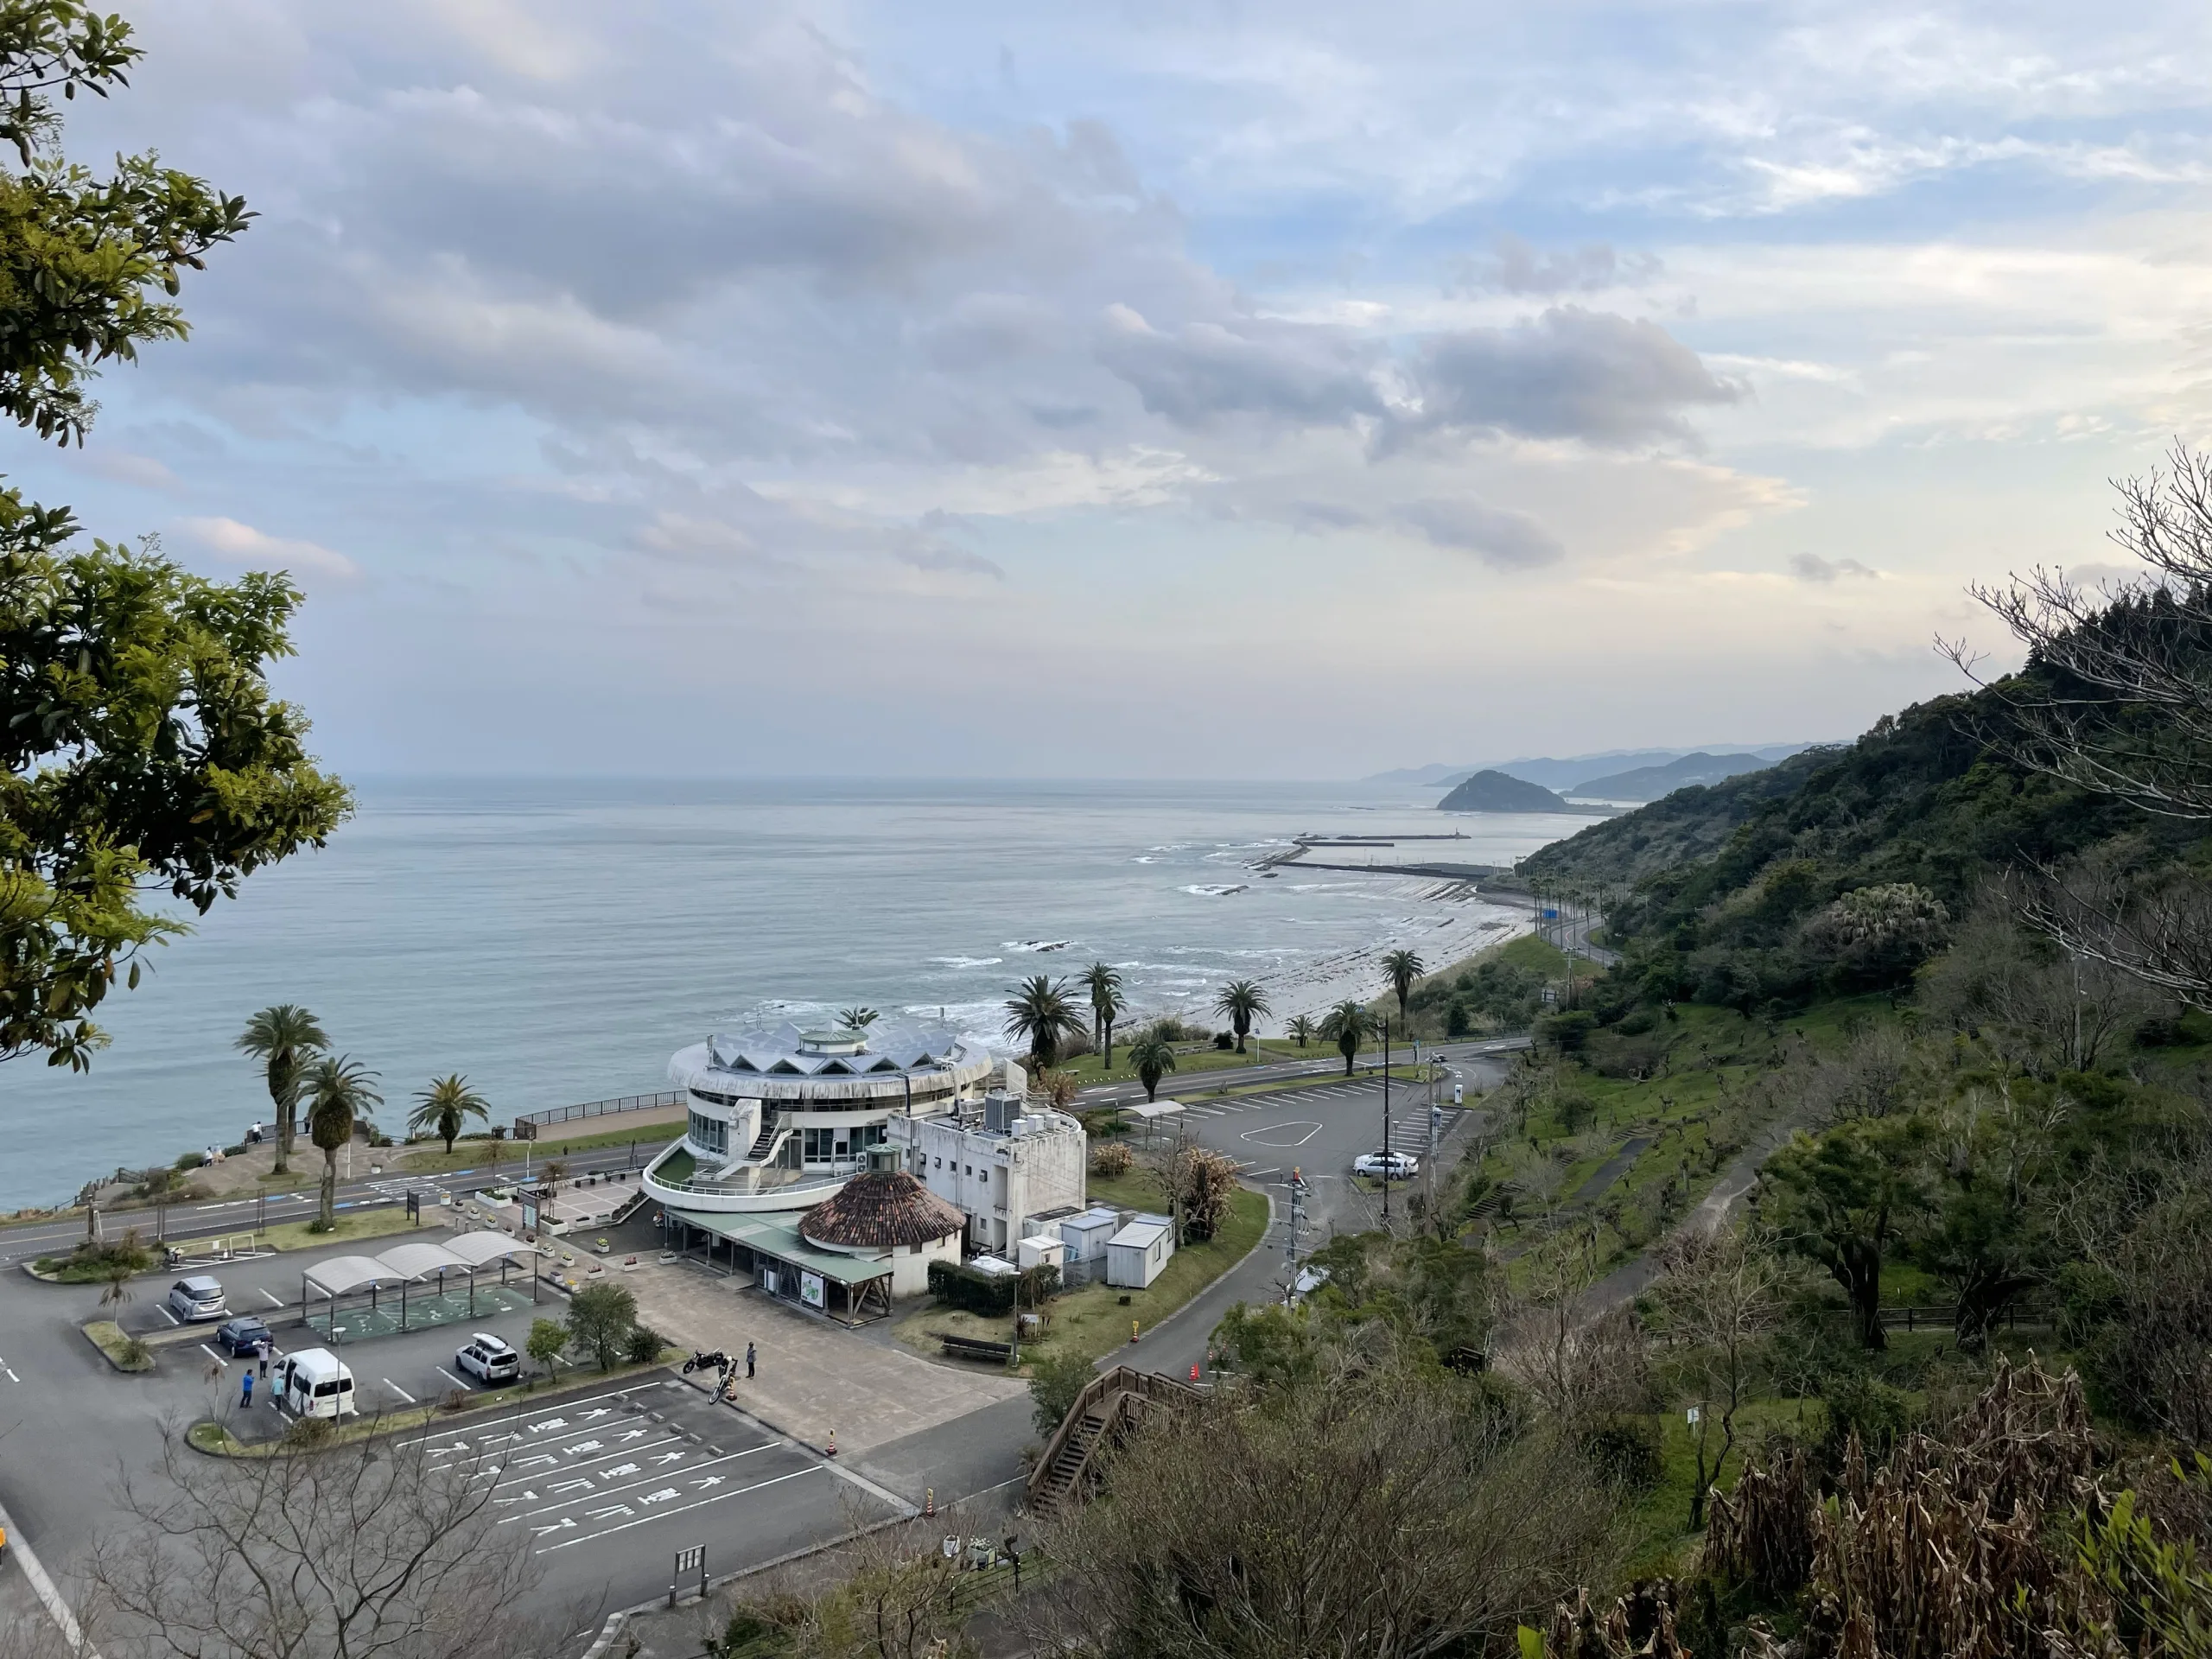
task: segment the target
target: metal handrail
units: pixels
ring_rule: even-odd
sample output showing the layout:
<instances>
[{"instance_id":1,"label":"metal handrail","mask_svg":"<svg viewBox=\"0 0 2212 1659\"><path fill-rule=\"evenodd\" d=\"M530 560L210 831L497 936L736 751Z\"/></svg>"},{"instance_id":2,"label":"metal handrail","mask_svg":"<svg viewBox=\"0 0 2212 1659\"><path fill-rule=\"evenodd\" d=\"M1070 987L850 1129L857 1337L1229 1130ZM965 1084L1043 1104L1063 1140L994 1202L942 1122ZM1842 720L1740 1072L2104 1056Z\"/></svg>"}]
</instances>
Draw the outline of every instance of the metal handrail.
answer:
<instances>
[{"instance_id":1,"label":"metal handrail","mask_svg":"<svg viewBox=\"0 0 2212 1659\"><path fill-rule=\"evenodd\" d=\"M518 1127L524 1123L543 1126L607 1115L683 1104L686 1096L681 1090L668 1090L654 1094L618 1097L520 1114L513 1120Z\"/></svg>"}]
</instances>

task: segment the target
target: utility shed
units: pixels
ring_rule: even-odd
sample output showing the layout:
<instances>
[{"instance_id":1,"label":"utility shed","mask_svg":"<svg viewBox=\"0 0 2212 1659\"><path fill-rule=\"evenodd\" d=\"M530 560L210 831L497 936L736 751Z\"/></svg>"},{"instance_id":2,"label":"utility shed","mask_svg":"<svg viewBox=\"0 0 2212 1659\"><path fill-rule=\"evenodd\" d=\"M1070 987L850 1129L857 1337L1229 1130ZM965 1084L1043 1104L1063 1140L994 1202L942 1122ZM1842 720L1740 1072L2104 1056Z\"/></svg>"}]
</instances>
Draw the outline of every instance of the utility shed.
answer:
<instances>
[{"instance_id":1,"label":"utility shed","mask_svg":"<svg viewBox=\"0 0 2212 1659\"><path fill-rule=\"evenodd\" d=\"M1106 1242L1107 1283L1122 1288L1143 1288L1154 1281L1175 1251L1172 1222L1166 1217L1139 1213Z\"/></svg>"}]
</instances>

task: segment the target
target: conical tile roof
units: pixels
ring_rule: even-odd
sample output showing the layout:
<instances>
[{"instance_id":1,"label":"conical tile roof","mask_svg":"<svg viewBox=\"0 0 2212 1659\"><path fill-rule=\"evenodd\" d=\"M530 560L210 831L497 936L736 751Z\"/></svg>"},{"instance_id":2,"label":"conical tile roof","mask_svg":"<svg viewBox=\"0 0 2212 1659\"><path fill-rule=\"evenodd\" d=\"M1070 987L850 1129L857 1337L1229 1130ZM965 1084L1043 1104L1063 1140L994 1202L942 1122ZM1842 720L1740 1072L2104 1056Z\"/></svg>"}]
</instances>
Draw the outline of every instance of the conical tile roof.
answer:
<instances>
[{"instance_id":1,"label":"conical tile roof","mask_svg":"<svg viewBox=\"0 0 2212 1659\"><path fill-rule=\"evenodd\" d=\"M922 1181L906 1171L874 1171L856 1176L837 1193L807 1211L799 1224L800 1233L811 1242L845 1248L883 1248L927 1243L964 1230L967 1218L957 1207L931 1192Z\"/></svg>"}]
</instances>

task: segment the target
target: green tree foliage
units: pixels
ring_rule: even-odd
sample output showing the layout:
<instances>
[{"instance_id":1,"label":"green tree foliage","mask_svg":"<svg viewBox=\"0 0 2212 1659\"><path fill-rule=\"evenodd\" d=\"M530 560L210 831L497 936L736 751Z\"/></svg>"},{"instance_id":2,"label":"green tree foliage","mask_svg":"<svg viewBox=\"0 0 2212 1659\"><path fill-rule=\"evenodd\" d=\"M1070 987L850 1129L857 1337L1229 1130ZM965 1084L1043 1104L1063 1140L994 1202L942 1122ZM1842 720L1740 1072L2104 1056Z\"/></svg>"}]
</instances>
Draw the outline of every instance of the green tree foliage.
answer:
<instances>
[{"instance_id":1,"label":"green tree foliage","mask_svg":"<svg viewBox=\"0 0 2212 1659\"><path fill-rule=\"evenodd\" d=\"M1878 1313L1882 1262L1903 1230L1929 1204L1927 1158L1932 1143L1931 1126L1923 1116L1847 1122L1816 1138L1801 1135L1775 1154L1763 1172L1759 1194L1759 1218L1785 1245L1825 1268L1847 1294L1863 1345L1874 1350L1887 1345Z\"/></svg>"},{"instance_id":2,"label":"green tree foliage","mask_svg":"<svg viewBox=\"0 0 2212 1659\"><path fill-rule=\"evenodd\" d=\"M407 1122L410 1133L432 1133L442 1140L448 1154L468 1119L487 1120L488 1103L468 1085L465 1076L454 1074L436 1080L417 1096L417 1105Z\"/></svg>"},{"instance_id":3,"label":"green tree foliage","mask_svg":"<svg viewBox=\"0 0 2212 1659\"><path fill-rule=\"evenodd\" d=\"M1286 1024L1286 1034L1301 1049L1306 1048L1316 1032L1315 1023L1309 1016L1301 1014L1292 1017Z\"/></svg>"},{"instance_id":4,"label":"green tree foliage","mask_svg":"<svg viewBox=\"0 0 2212 1659\"><path fill-rule=\"evenodd\" d=\"M1408 949L1399 949L1386 954L1382 962L1386 977L1399 1006L1402 1027L1405 1026L1408 1013L1408 999L1415 983L1426 971L1426 965L1417 954Z\"/></svg>"},{"instance_id":5,"label":"green tree foliage","mask_svg":"<svg viewBox=\"0 0 2212 1659\"><path fill-rule=\"evenodd\" d=\"M1090 1361L1079 1352L1052 1347L1031 1357L1030 1389L1034 1430L1040 1440L1048 1440L1059 1426L1085 1386L1097 1375Z\"/></svg>"},{"instance_id":6,"label":"green tree foliage","mask_svg":"<svg viewBox=\"0 0 2212 1659\"><path fill-rule=\"evenodd\" d=\"M626 1354L633 1332L639 1329L635 1296L626 1286L603 1282L586 1286L573 1295L566 1323L569 1344L591 1355L604 1373Z\"/></svg>"},{"instance_id":7,"label":"green tree foliage","mask_svg":"<svg viewBox=\"0 0 2212 1659\"><path fill-rule=\"evenodd\" d=\"M1213 1005L1214 1010L1230 1020L1234 1032L1236 1052L1245 1053L1247 1036L1257 1020L1272 1012L1272 1006L1262 988L1254 981L1243 980L1231 982L1217 994Z\"/></svg>"},{"instance_id":8,"label":"green tree foliage","mask_svg":"<svg viewBox=\"0 0 2212 1659\"><path fill-rule=\"evenodd\" d=\"M1084 971L1082 981L1088 993L1093 1016L1092 1040L1101 1052L1103 1065L1109 1071L1112 1065L1112 1033L1116 1021L1126 1008L1121 973L1104 961L1095 961Z\"/></svg>"},{"instance_id":9,"label":"green tree foliage","mask_svg":"<svg viewBox=\"0 0 2212 1659\"><path fill-rule=\"evenodd\" d=\"M1346 1077L1352 1076L1354 1065L1364 1040L1375 1030L1375 1017L1364 1005L1349 999L1336 1005L1325 1016L1320 1027L1320 1034L1335 1044L1344 1059Z\"/></svg>"},{"instance_id":10,"label":"green tree foliage","mask_svg":"<svg viewBox=\"0 0 2212 1659\"><path fill-rule=\"evenodd\" d=\"M264 1078L274 1109L276 1154L272 1173L288 1173L302 1084L310 1059L329 1044L327 1036L314 1014L299 1005L285 1004L265 1008L253 1015L234 1046L264 1061Z\"/></svg>"},{"instance_id":11,"label":"green tree foliage","mask_svg":"<svg viewBox=\"0 0 2212 1659\"><path fill-rule=\"evenodd\" d=\"M539 1317L533 1321L526 1339L525 1351L531 1359L544 1369L550 1377L556 1376L558 1363L564 1354L569 1339L568 1329L562 1322Z\"/></svg>"},{"instance_id":12,"label":"green tree foliage","mask_svg":"<svg viewBox=\"0 0 2212 1659\"><path fill-rule=\"evenodd\" d=\"M304 1084L310 1140L326 1158L321 1184L319 1224L325 1231L334 1226L338 1152L353 1140L356 1126L383 1098L374 1086L377 1075L347 1057L325 1055L308 1071Z\"/></svg>"},{"instance_id":13,"label":"green tree foliage","mask_svg":"<svg viewBox=\"0 0 2212 1659\"><path fill-rule=\"evenodd\" d=\"M1177 1058L1174 1046L1164 1033L1155 1027L1146 1032L1130 1048L1129 1059L1146 1090L1148 1102L1156 1101L1158 1086L1162 1078L1177 1069Z\"/></svg>"},{"instance_id":14,"label":"green tree foliage","mask_svg":"<svg viewBox=\"0 0 2212 1659\"><path fill-rule=\"evenodd\" d=\"M1062 1045L1084 1030L1084 1023L1067 992L1065 982L1039 973L1010 991L1005 1006L1005 1033L1026 1043L1033 1066L1040 1070L1055 1065Z\"/></svg>"},{"instance_id":15,"label":"green tree foliage","mask_svg":"<svg viewBox=\"0 0 2212 1659\"><path fill-rule=\"evenodd\" d=\"M267 664L290 653L288 624L302 597L283 575L252 574L229 586L194 578L146 547L77 546L73 515L0 492L0 1058L44 1050L51 1063L82 1068L105 1038L90 1017L119 973L137 982L140 952L181 931L141 905L142 889L163 887L203 912L254 870L324 840L348 810L346 792L304 754L305 719L268 693ZM126 23L70 0L0 0L0 132L21 165L0 175L0 414L48 439L81 441L92 413L86 386L100 362L133 359L140 343L182 337L187 327L173 297L207 251L246 228L244 204L145 155L119 157L105 178L61 157L56 97L108 96L140 55Z\"/></svg>"}]
</instances>

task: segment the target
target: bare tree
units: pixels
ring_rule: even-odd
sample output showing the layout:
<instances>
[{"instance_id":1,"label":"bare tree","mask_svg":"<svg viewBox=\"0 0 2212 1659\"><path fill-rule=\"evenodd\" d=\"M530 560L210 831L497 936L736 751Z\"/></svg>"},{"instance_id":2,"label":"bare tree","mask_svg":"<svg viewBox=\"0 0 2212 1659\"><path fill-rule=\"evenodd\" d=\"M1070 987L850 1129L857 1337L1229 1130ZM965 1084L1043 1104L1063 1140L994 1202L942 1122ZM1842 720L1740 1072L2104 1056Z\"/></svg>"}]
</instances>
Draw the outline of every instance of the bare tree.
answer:
<instances>
[{"instance_id":1,"label":"bare tree","mask_svg":"<svg viewBox=\"0 0 2212 1659\"><path fill-rule=\"evenodd\" d=\"M2205 672L2212 637L2212 455L2176 442L2166 470L2117 481L2120 521L2110 538L2144 565L2141 576L2088 587L2041 566L2004 584L1969 589L2030 652L2031 671L1995 683L2003 719L1987 722L1980 735L2018 764L2088 791L2118 800L2155 817L2197 821L2212 818L2212 675ZM2212 892L2199 880L2164 871L2140 883L2107 861L2103 868L2068 873L2044 867L2023 874L2015 885L2024 918L2074 955L2108 963L2202 1009L2212 1006ZM1939 645L1964 671L1979 681L1979 658L1961 640Z\"/></svg>"},{"instance_id":2,"label":"bare tree","mask_svg":"<svg viewBox=\"0 0 2212 1659\"><path fill-rule=\"evenodd\" d=\"M1531 1393L1549 1419L1579 1433L1613 1414L1639 1408L1646 1389L1646 1347L1643 1333L1631 1307L1596 1306L1591 1295L1600 1274L1588 1231L1580 1230L1533 1255L1523 1292L1498 1310L1492 1363L1498 1371Z\"/></svg>"},{"instance_id":3,"label":"bare tree","mask_svg":"<svg viewBox=\"0 0 2212 1659\"><path fill-rule=\"evenodd\" d=\"M1920 1001L1923 1008L1960 1027L1997 1028L1995 1046L2007 1058L2040 1072L2090 1071L2115 1039L2158 1011L2162 1001L2136 976L2094 958L2065 955L2044 938L2024 935L2017 924L2017 909L1999 888L1985 893L1960 931L1955 948L1923 981Z\"/></svg>"},{"instance_id":4,"label":"bare tree","mask_svg":"<svg viewBox=\"0 0 2212 1659\"><path fill-rule=\"evenodd\" d=\"M955 1504L935 1516L886 1526L874 1523L877 1512L849 1502L842 1505L849 1537L827 1554L790 1564L763 1578L747 1580L731 1599L706 1604L694 1618L701 1650L710 1654L741 1647L773 1632L777 1652L796 1659L971 1659L978 1649L962 1632L981 1603L998 1588L995 1579L981 1585L969 1570L969 1546L982 1518ZM993 1554L1001 1555L1001 1536L992 1535Z\"/></svg>"},{"instance_id":5,"label":"bare tree","mask_svg":"<svg viewBox=\"0 0 2212 1659\"><path fill-rule=\"evenodd\" d=\"M89 1555L87 1608L102 1652L198 1659L249 1653L264 1659L471 1659L492 1654L550 1652L590 1610L566 1607L540 1619L524 1609L545 1606L524 1526L499 1527L493 1501L500 1467L440 1435L362 1440L326 1449L283 1446L267 1457L208 1458L192 1451L172 1425L155 1468L121 1478L119 1501L137 1524L104 1532Z\"/></svg>"},{"instance_id":6,"label":"bare tree","mask_svg":"<svg viewBox=\"0 0 2212 1659\"><path fill-rule=\"evenodd\" d=\"M1567 1585L1610 1563L1611 1497L1563 1438L1541 1429L1520 1435L1508 1414L1480 1411L1466 1387L1382 1365L1350 1378L1267 1390L1262 1409L1224 1394L1174 1417L1154 1416L1109 1465L1109 1497L1051 1525L1045 1546L1058 1569L1053 1592L1024 1605L1035 1651L1139 1653L1166 1659L1233 1656L1356 1654L1372 1659L1510 1649L1516 1624L1532 1620Z\"/></svg>"},{"instance_id":7,"label":"bare tree","mask_svg":"<svg viewBox=\"0 0 2212 1659\"><path fill-rule=\"evenodd\" d=\"M1653 1287L1671 1338L1681 1345L1697 1414L1694 1439L1698 1466L1688 1524L1692 1529L1703 1526L1707 1493L1718 1481L1736 1441L1735 1419L1758 1373L1765 1337L1777 1319L1783 1271L1778 1251L1739 1226L1704 1233L1694 1228L1676 1237L1667 1254L1664 1274ZM1717 1455L1711 1455L1716 1411L1720 1438Z\"/></svg>"}]
</instances>

